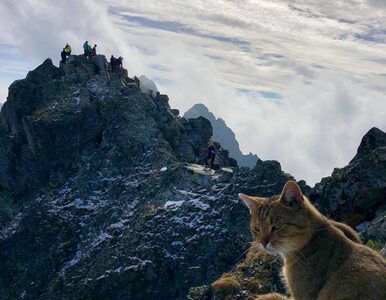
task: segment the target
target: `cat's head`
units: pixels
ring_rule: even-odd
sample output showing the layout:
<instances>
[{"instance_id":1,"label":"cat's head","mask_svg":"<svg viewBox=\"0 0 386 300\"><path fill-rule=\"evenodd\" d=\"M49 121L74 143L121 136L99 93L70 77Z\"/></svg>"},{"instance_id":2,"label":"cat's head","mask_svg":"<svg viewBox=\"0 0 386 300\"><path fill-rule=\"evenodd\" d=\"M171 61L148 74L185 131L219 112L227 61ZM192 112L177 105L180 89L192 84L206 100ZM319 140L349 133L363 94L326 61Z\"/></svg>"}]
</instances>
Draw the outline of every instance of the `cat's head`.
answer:
<instances>
[{"instance_id":1,"label":"cat's head","mask_svg":"<svg viewBox=\"0 0 386 300\"><path fill-rule=\"evenodd\" d=\"M316 211L305 196L303 196L300 188L295 181L288 181L283 188L281 195L268 198L256 197L239 194L239 196L244 202L249 209L251 214L251 220L250 224L253 237L259 242L262 249L269 254L280 254L285 255L299 250L308 243L312 235L312 222L311 217Z\"/></svg>"}]
</instances>

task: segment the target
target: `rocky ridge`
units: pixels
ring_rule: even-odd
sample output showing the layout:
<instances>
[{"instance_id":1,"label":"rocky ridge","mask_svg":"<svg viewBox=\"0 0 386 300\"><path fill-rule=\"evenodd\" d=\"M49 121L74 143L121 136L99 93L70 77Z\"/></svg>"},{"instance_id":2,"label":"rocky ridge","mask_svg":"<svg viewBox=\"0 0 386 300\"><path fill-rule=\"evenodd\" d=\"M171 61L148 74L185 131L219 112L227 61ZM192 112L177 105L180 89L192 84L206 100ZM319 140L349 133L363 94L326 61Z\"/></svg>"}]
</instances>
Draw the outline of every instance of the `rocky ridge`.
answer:
<instances>
[{"instance_id":1,"label":"rocky ridge","mask_svg":"<svg viewBox=\"0 0 386 300\"><path fill-rule=\"evenodd\" d=\"M237 192L266 196L277 194L287 180L294 178L283 171L277 161L258 161L254 169L230 167L213 172L194 164L198 146L203 145L211 138L213 130L209 121L202 117L186 120L168 106L168 96L142 91L135 80L128 77L126 72L110 73L105 57L99 56L88 60L82 56L71 56L66 64L56 68L49 59L22 80L17 81L10 86L8 99L0 113L0 270L0 299L30 299L178 299L211 297L211 290L207 285L219 278L222 273L236 271L240 289L231 293L241 299L269 290L283 288L275 275L280 266L261 259L252 253L242 262L251 242L248 211L237 199ZM354 201L353 216L359 211L360 218L353 218L352 225L373 221L366 228L368 234L376 235L377 241L385 243L379 228L383 221L371 220L384 217L383 202L375 196L371 201L371 210L366 215L364 207L369 204L353 192L343 199L331 197L340 187L366 185L368 195L374 195L386 185L386 179L378 176L386 166L382 148L378 142L371 143L361 159L343 169L348 180L342 183L334 174L312 189L303 181L299 182L306 194L311 196L326 213L339 219L346 217L344 208ZM376 184L359 177L364 171L370 176L378 175ZM225 167L233 162L224 150Z\"/></svg>"}]
</instances>

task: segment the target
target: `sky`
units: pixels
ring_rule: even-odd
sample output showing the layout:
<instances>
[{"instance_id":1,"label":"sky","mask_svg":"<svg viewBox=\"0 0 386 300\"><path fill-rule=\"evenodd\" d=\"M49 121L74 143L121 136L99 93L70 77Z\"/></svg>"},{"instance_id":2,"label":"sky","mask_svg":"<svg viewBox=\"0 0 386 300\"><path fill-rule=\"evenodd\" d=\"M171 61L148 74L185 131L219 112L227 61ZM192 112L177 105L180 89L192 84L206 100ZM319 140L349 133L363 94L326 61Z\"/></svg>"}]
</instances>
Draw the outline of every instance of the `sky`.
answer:
<instances>
[{"instance_id":1,"label":"sky","mask_svg":"<svg viewBox=\"0 0 386 300\"><path fill-rule=\"evenodd\" d=\"M161 92L169 95L171 107L184 112L196 103L203 103L218 117L223 118L234 131L244 153L254 152L264 160L279 160L284 171L293 175L297 180L304 179L311 185L330 175L334 168L346 166L354 155L363 135L374 126L386 131L386 1L382 0L210 0L170 1L106 0L68 0L64 1L42 0L0 0L0 103L6 100L8 87L14 80L24 78L26 73L50 57L58 64L60 52L67 41L72 45L73 53L82 53L82 43L87 39L92 45L96 42L99 54L124 56L124 67L128 69L129 76L144 75L154 80Z\"/></svg>"}]
</instances>

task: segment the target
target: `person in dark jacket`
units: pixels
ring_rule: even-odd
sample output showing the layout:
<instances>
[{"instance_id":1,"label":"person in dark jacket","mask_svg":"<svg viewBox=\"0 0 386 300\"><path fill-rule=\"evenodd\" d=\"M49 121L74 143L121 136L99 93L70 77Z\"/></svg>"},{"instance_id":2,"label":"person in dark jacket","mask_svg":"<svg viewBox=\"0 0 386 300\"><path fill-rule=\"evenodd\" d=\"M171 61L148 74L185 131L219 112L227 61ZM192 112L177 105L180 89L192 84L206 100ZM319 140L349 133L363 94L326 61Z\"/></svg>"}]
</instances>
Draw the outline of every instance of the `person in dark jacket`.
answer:
<instances>
[{"instance_id":1,"label":"person in dark jacket","mask_svg":"<svg viewBox=\"0 0 386 300\"><path fill-rule=\"evenodd\" d=\"M122 65L123 58L120 56L117 60L117 69L118 71L123 69L123 63Z\"/></svg>"},{"instance_id":2,"label":"person in dark jacket","mask_svg":"<svg viewBox=\"0 0 386 300\"><path fill-rule=\"evenodd\" d=\"M117 72L121 70L122 70L122 63L123 59L122 57L116 58L112 55L111 54L110 63L112 71L113 72Z\"/></svg>"},{"instance_id":3,"label":"person in dark jacket","mask_svg":"<svg viewBox=\"0 0 386 300\"><path fill-rule=\"evenodd\" d=\"M218 150L212 141L209 141L208 144L207 152L206 163L206 167L209 168L213 169L213 165L217 154L218 154Z\"/></svg>"},{"instance_id":4,"label":"person in dark jacket","mask_svg":"<svg viewBox=\"0 0 386 300\"><path fill-rule=\"evenodd\" d=\"M61 53L61 63L65 64L67 56L67 52L66 51L64 47Z\"/></svg>"},{"instance_id":5,"label":"person in dark jacket","mask_svg":"<svg viewBox=\"0 0 386 300\"><path fill-rule=\"evenodd\" d=\"M91 56L96 56L97 55L96 50L97 45L95 44L93 48L92 49Z\"/></svg>"},{"instance_id":6,"label":"person in dark jacket","mask_svg":"<svg viewBox=\"0 0 386 300\"><path fill-rule=\"evenodd\" d=\"M116 68L116 63L117 59L112 55L111 54L110 63L112 72L114 72Z\"/></svg>"},{"instance_id":7,"label":"person in dark jacket","mask_svg":"<svg viewBox=\"0 0 386 300\"><path fill-rule=\"evenodd\" d=\"M89 47L90 47L88 43L88 41L87 41L83 44L84 54L87 58L90 54L89 51Z\"/></svg>"}]
</instances>

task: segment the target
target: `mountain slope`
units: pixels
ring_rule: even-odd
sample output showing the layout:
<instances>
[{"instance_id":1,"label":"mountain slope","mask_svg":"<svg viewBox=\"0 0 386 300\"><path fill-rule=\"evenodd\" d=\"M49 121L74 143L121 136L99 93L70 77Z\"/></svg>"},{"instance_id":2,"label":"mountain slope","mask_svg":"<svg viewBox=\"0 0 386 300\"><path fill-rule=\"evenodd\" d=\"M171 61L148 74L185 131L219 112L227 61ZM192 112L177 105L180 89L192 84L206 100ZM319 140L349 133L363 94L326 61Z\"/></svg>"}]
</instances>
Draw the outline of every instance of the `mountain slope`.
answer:
<instances>
[{"instance_id":1,"label":"mountain slope","mask_svg":"<svg viewBox=\"0 0 386 300\"><path fill-rule=\"evenodd\" d=\"M223 119L219 118L217 119L208 109L205 105L201 104L196 104L188 110L184 115L184 118L188 119L191 118L196 118L201 116L207 119L211 122L213 129L213 139L219 142L224 147L229 151L230 156L234 158L238 163L239 166L244 166L252 168L255 166L258 159L257 155L251 153L246 155L241 152L238 141L236 140L234 132L228 127Z\"/></svg>"},{"instance_id":2,"label":"mountain slope","mask_svg":"<svg viewBox=\"0 0 386 300\"><path fill-rule=\"evenodd\" d=\"M268 194L277 193L290 176L281 171L279 163L261 162L254 171L231 169L225 169L215 172L188 163L195 160L195 147L205 145L212 135L212 128L209 121L201 117L188 120L176 116L169 106L167 96L142 93L135 82L122 73L106 73L107 62L102 55L89 60L81 56L72 56L64 66L56 68L49 59L23 79L13 83L0 117L0 270L0 299L10 299L24 297L34 299L39 297L55 299L184 299L190 286L206 284L231 267L246 249L250 239L245 208L236 197L238 191ZM250 186L247 180L256 180L265 184Z\"/></svg>"}]
</instances>

